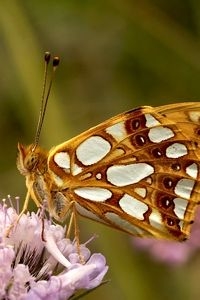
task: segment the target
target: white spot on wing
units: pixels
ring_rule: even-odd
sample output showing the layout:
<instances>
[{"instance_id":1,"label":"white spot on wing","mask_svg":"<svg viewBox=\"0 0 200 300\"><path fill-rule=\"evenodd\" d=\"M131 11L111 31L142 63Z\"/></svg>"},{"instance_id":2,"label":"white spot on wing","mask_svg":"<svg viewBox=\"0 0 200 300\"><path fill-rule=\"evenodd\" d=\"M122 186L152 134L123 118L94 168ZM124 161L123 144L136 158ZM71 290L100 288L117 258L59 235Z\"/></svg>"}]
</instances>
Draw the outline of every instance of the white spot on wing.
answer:
<instances>
[{"instance_id":1,"label":"white spot on wing","mask_svg":"<svg viewBox=\"0 0 200 300\"><path fill-rule=\"evenodd\" d=\"M147 232L142 230L142 229L136 226L135 226L114 213L108 212L105 215L105 216L108 220L119 228L124 230L125 231L137 236L137 235L142 236L147 236Z\"/></svg>"},{"instance_id":2,"label":"white spot on wing","mask_svg":"<svg viewBox=\"0 0 200 300\"><path fill-rule=\"evenodd\" d=\"M112 197L112 193L108 189L96 187L82 187L74 189L74 193L83 198L89 200L97 202L103 202L107 200Z\"/></svg>"},{"instance_id":3,"label":"white spot on wing","mask_svg":"<svg viewBox=\"0 0 200 300\"><path fill-rule=\"evenodd\" d=\"M111 148L111 146L109 142L103 138L99 136L91 136L80 144L77 148L76 150L76 154L79 161L84 165L88 166L98 162L99 161L108 154Z\"/></svg>"},{"instance_id":4,"label":"white spot on wing","mask_svg":"<svg viewBox=\"0 0 200 300\"><path fill-rule=\"evenodd\" d=\"M88 172L83 174L79 177L80 182L81 181L83 181L92 177L93 174L91 172Z\"/></svg>"},{"instance_id":5,"label":"white spot on wing","mask_svg":"<svg viewBox=\"0 0 200 300\"><path fill-rule=\"evenodd\" d=\"M112 166L107 169L107 180L112 184L116 186L124 186L136 183L154 173L154 168L150 165L146 163L133 163L135 164L123 165L117 165Z\"/></svg>"},{"instance_id":6,"label":"white spot on wing","mask_svg":"<svg viewBox=\"0 0 200 300\"><path fill-rule=\"evenodd\" d=\"M160 122L150 114L145 114L146 122L146 127L148 127L148 128L160 125Z\"/></svg>"},{"instance_id":7,"label":"white spot on wing","mask_svg":"<svg viewBox=\"0 0 200 300\"><path fill-rule=\"evenodd\" d=\"M100 218L95 214L89 210L86 209L76 202L75 205L77 210L79 214L83 216L91 219L94 220L104 223L107 223L105 222L104 221L104 220Z\"/></svg>"},{"instance_id":8,"label":"white spot on wing","mask_svg":"<svg viewBox=\"0 0 200 300\"><path fill-rule=\"evenodd\" d=\"M74 176L82 172L83 168L82 168L76 164L74 164L73 163L71 172Z\"/></svg>"},{"instance_id":9,"label":"white spot on wing","mask_svg":"<svg viewBox=\"0 0 200 300\"><path fill-rule=\"evenodd\" d=\"M134 191L136 193L143 198L145 198L147 193L146 189L144 188L135 188Z\"/></svg>"},{"instance_id":10,"label":"white spot on wing","mask_svg":"<svg viewBox=\"0 0 200 300\"><path fill-rule=\"evenodd\" d=\"M123 211L132 216L138 219L139 220L144 220L144 212L145 214L148 210L148 205L142 202L135 198L130 196L127 194L126 194L120 199L119 203L120 207L124 210Z\"/></svg>"},{"instance_id":11,"label":"white spot on wing","mask_svg":"<svg viewBox=\"0 0 200 300\"><path fill-rule=\"evenodd\" d=\"M179 222L180 229L183 230L183 227L184 223L181 219Z\"/></svg>"},{"instance_id":12,"label":"white spot on wing","mask_svg":"<svg viewBox=\"0 0 200 300\"><path fill-rule=\"evenodd\" d=\"M155 127L150 129L148 135L149 139L153 142L155 143L159 143L163 141L167 140L173 137L174 137L174 133L173 132L170 128L164 127L158 126L160 127Z\"/></svg>"},{"instance_id":13,"label":"white spot on wing","mask_svg":"<svg viewBox=\"0 0 200 300\"><path fill-rule=\"evenodd\" d=\"M180 219L184 219L185 212L188 204L188 201L184 199L180 198L175 198L173 201L175 205L174 211L178 218Z\"/></svg>"},{"instance_id":14,"label":"white spot on wing","mask_svg":"<svg viewBox=\"0 0 200 300\"><path fill-rule=\"evenodd\" d=\"M58 187L62 187L63 185L63 180L53 172L51 172L53 177L53 180Z\"/></svg>"},{"instance_id":15,"label":"white spot on wing","mask_svg":"<svg viewBox=\"0 0 200 300\"><path fill-rule=\"evenodd\" d=\"M189 117L192 122L196 122L199 123L200 119L200 112L196 111L192 111L188 113L189 115Z\"/></svg>"},{"instance_id":16,"label":"white spot on wing","mask_svg":"<svg viewBox=\"0 0 200 300\"><path fill-rule=\"evenodd\" d=\"M186 172L187 174L195 179L197 179L198 173L198 167L196 163L194 163L190 165L186 168Z\"/></svg>"},{"instance_id":17,"label":"white spot on wing","mask_svg":"<svg viewBox=\"0 0 200 300\"><path fill-rule=\"evenodd\" d=\"M152 210L151 214L149 216L149 221L152 227L162 230L162 231L166 229L165 228L162 222L162 220L161 216L158 211L154 210Z\"/></svg>"},{"instance_id":18,"label":"white spot on wing","mask_svg":"<svg viewBox=\"0 0 200 300\"><path fill-rule=\"evenodd\" d=\"M66 152L58 152L60 153L56 153L54 156L54 160L56 164L60 167L65 169L69 169L70 167L70 157L68 153Z\"/></svg>"},{"instance_id":19,"label":"white spot on wing","mask_svg":"<svg viewBox=\"0 0 200 300\"><path fill-rule=\"evenodd\" d=\"M184 144L178 143L173 143L173 144L169 146L166 150L166 156L169 158L178 158L183 156L187 154L188 153L187 148Z\"/></svg>"},{"instance_id":20,"label":"white spot on wing","mask_svg":"<svg viewBox=\"0 0 200 300\"><path fill-rule=\"evenodd\" d=\"M189 199L190 199L191 193L194 187L195 180L194 182L194 180L186 179L180 179L176 185L175 187L175 191L176 195L182 198Z\"/></svg>"},{"instance_id":21,"label":"white spot on wing","mask_svg":"<svg viewBox=\"0 0 200 300\"><path fill-rule=\"evenodd\" d=\"M120 123L115 124L111 126L106 129L106 132L112 136L116 141L120 141L124 139L126 136L127 135L126 132L124 124L124 122L120 122Z\"/></svg>"},{"instance_id":22,"label":"white spot on wing","mask_svg":"<svg viewBox=\"0 0 200 300\"><path fill-rule=\"evenodd\" d=\"M152 183L152 178L150 177L149 176L146 180L147 183L151 185Z\"/></svg>"},{"instance_id":23,"label":"white spot on wing","mask_svg":"<svg viewBox=\"0 0 200 300\"><path fill-rule=\"evenodd\" d=\"M101 173L97 173L96 176L96 177L99 181L102 177L102 174Z\"/></svg>"}]
</instances>

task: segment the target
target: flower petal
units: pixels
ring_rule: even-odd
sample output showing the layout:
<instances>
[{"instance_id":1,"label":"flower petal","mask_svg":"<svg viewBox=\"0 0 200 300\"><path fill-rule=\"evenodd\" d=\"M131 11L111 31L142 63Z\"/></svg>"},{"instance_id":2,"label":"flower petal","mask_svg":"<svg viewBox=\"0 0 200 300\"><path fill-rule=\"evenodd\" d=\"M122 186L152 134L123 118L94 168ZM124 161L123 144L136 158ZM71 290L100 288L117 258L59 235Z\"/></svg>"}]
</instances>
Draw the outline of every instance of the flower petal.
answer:
<instances>
[{"instance_id":1,"label":"flower petal","mask_svg":"<svg viewBox=\"0 0 200 300\"><path fill-rule=\"evenodd\" d=\"M53 257L57 259L57 261L61 263L61 264L67 268L69 268L71 265L70 261L64 256L57 246L53 237L52 233L50 231L46 230L45 233L45 240L46 238L45 246L49 252Z\"/></svg>"}]
</instances>

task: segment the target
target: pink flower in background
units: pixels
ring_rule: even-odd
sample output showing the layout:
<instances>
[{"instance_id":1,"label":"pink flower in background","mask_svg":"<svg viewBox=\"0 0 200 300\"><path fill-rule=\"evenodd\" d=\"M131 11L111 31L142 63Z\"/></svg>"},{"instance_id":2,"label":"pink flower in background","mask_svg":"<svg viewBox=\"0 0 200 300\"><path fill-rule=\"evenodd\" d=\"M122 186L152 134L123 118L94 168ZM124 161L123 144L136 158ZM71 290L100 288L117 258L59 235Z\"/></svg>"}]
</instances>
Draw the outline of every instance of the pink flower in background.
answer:
<instances>
[{"instance_id":1,"label":"pink flower in background","mask_svg":"<svg viewBox=\"0 0 200 300\"><path fill-rule=\"evenodd\" d=\"M11 299L30 300L49 299L57 300L68 299L80 289L91 289L96 287L101 284L102 280L108 269L104 256L98 253L91 255L90 251L84 244L80 245L81 256L85 263L83 264L79 262L79 257L76 244L72 241L65 238L65 229L59 225L54 225L48 220L43 220L36 214L32 212L22 215L18 223L10 232L7 238L7 231L9 227L16 220L18 216L15 210L11 207L7 207L4 201L0 206L0 299ZM44 234L44 239L42 239L42 231Z\"/></svg>"},{"instance_id":2,"label":"pink flower in background","mask_svg":"<svg viewBox=\"0 0 200 300\"><path fill-rule=\"evenodd\" d=\"M144 238L146 239L138 238L132 238L133 245L141 250L147 251L155 260L160 261L166 263L170 265L178 265L187 262L190 257L195 253L193 252L200 250L200 209L198 209L195 219L195 221L192 227L191 234L190 238L186 241L182 242L170 241L162 240L158 240L151 238Z\"/></svg>"}]
</instances>

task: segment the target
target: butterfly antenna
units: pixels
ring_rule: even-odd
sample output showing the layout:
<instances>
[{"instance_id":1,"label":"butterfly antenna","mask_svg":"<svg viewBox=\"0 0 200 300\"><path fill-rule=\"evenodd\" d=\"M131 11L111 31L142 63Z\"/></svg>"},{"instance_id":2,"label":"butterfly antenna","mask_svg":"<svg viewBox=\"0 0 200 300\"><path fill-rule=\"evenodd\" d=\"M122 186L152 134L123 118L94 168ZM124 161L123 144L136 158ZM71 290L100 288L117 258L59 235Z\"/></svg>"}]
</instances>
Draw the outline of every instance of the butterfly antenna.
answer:
<instances>
[{"instance_id":1,"label":"butterfly antenna","mask_svg":"<svg viewBox=\"0 0 200 300\"><path fill-rule=\"evenodd\" d=\"M41 105L39 115L39 117L36 130L35 139L32 150L33 151L35 150L39 142L40 135L44 119L48 101L52 85L54 76L56 70L60 60L59 57L55 56L53 59L52 64L53 68L52 69L50 80L48 88L47 87L47 83L48 69L49 63L51 59L51 55L50 52L45 52L44 59L45 65L44 72L44 76L42 92L41 101Z\"/></svg>"}]
</instances>

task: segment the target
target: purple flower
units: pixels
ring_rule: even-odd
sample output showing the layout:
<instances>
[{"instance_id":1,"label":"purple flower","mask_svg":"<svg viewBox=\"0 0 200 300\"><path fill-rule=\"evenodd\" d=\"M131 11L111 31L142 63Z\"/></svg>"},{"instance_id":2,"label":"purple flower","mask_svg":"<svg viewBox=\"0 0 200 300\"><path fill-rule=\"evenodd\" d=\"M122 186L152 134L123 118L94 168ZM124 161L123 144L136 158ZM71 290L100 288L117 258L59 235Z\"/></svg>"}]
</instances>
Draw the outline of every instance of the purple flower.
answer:
<instances>
[{"instance_id":1,"label":"purple flower","mask_svg":"<svg viewBox=\"0 0 200 300\"><path fill-rule=\"evenodd\" d=\"M192 227L190 238L186 241L182 242L171 241L167 240L158 240L151 238L143 238L145 239L137 238L133 238L132 241L134 246L141 250L147 251L151 254L154 259L168 264L172 266L182 264L188 261L188 260L194 252L200 249L200 209L198 209L196 216L195 221Z\"/></svg>"},{"instance_id":2,"label":"purple flower","mask_svg":"<svg viewBox=\"0 0 200 300\"><path fill-rule=\"evenodd\" d=\"M39 214L31 213L23 214L18 223L9 231L11 225L16 223L18 215L12 207L7 207L4 201L0 206L0 299L11 299L30 300L48 299L58 300L67 299L80 289L91 289L101 284L102 280L108 269L104 256L98 253L91 255L89 250L85 244L80 245L80 253L85 263L80 263L80 255L77 254L77 247L75 242L65 238L65 229L59 225L54 225L48 220L39 218ZM44 233L44 238L41 237Z\"/></svg>"}]
</instances>

